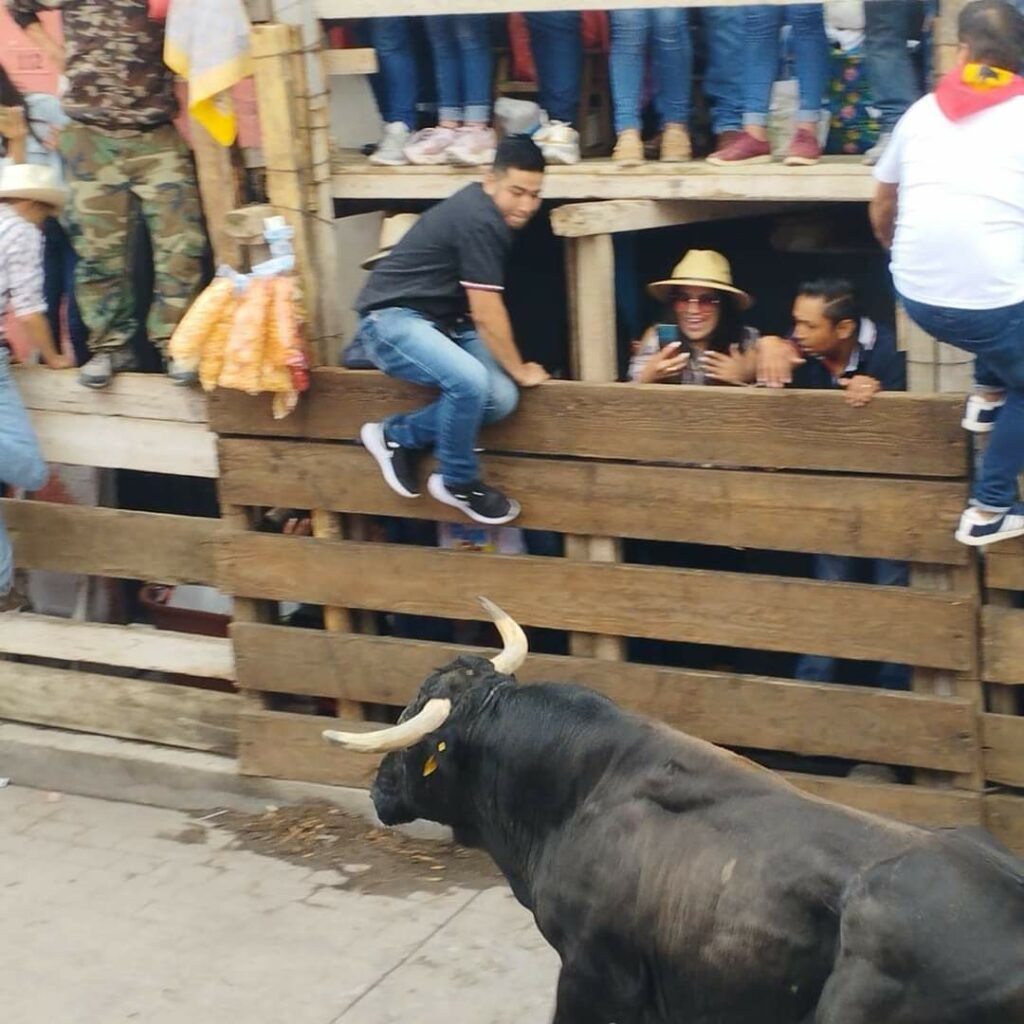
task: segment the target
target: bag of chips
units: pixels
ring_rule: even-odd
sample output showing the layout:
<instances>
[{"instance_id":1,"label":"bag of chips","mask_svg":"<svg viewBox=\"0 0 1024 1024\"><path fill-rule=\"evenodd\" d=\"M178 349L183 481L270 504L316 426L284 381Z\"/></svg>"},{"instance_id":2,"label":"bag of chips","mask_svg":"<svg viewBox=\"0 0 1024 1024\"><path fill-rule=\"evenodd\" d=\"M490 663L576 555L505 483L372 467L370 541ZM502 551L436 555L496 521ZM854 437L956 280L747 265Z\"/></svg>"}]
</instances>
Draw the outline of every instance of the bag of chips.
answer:
<instances>
[{"instance_id":1,"label":"bag of chips","mask_svg":"<svg viewBox=\"0 0 1024 1024\"><path fill-rule=\"evenodd\" d=\"M240 301L232 321L224 352L223 366L218 382L220 387L236 389L254 395L259 394L264 351L273 296L273 280L268 278L253 277Z\"/></svg>"},{"instance_id":2,"label":"bag of chips","mask_svg":"<svg viewBox=\"0 0 1024 1024\"><path fill-rule=\"evenodd\" d=\"M194 371L199 367L208 341L223 321L230 320L235 308L235 285L231 278L220 275L196 298L175 329L169 343L169 354L178 367L186 371Z\"/></svg>"}]
</instances>

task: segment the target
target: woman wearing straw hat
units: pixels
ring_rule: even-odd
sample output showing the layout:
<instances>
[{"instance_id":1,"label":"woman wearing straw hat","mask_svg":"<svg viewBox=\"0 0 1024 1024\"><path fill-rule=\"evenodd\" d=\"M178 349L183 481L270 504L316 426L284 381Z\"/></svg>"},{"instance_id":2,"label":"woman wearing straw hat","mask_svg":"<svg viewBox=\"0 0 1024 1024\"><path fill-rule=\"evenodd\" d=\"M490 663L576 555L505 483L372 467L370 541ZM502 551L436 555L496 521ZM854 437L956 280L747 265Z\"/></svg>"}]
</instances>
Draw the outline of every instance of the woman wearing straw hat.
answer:
<instances>
[{"instance_id":1,"label":"woman wearing straw hat","mask_svg":"<svg viewBox=\"0 0 1024 1024\"><path fill-rule=\"evenodd\" d=\"M671 308L672 320L651 327L637 345L629 369L629 380L642 383L670 383L747 385L756 380L756 330L743 324L742 315L754 302L750 295L734 285L729 261L717 251L693 249L687 252L668 278L648 284L648 293Z\"/></svg>"}]
</instances>

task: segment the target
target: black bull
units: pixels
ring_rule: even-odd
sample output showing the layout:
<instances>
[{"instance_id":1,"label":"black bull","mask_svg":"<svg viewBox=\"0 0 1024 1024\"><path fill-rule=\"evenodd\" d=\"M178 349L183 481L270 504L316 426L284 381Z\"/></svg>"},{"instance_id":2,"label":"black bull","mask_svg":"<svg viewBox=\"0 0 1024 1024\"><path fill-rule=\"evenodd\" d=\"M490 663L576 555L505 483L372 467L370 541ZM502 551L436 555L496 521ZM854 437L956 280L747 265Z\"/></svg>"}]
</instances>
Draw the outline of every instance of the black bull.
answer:
<instances>
[{"instance_id":1,"label":"black bull","mask_svg":"<svg viewBox=\"0 0 1024 1024\"><path fill-rule=\"evenodd\" d=\"M592 690L557 684L519 685L484 658L462 657L429 677L402 721L451 702L445 721L409 747L386 755L371 792L379 817L389 825L424 818L451 826L459 842L487 850L562 961L554 1024L1024 1024L1024 865L982 833L917 828L841 807L800 792L778 776L725 750L625 712Z\"/></svg>"}]
</instances>

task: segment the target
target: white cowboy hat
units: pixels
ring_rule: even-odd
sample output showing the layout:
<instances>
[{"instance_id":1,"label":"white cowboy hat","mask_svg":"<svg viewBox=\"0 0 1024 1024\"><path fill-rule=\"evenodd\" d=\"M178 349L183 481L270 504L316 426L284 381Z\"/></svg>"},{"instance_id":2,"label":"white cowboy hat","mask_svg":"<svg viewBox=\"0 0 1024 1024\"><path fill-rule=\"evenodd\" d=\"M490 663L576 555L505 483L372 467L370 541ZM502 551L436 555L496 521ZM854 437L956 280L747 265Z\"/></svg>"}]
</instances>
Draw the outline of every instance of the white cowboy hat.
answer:
<instances>
[{"instance_id":1,"label":"white cowboy hat","mask_svg":"<svg viewBox=\"0 0 1024 1024\"><path fill-rule=\"evenodd\" d=\"M379 250L361 263L362 269L369 270L389 254L394 247L415 224L421 215L412 213L403 213L385 217L382 224L379 241Z\"/></svg>"},{"instance_id":2,"label":"white cowboy hat","mask_svg":"<svg viewBox=\"0 0 1024 1024\"><path fill-rule=\"evenodd\" d=\"M62 208L68 200L68 192L61 184L54 169L48 166L29 164L8 164L0 168L0 199L17 200L32 200L58 208Z\"/></svg>"},{"instance_id":3,"label":"white cowboy hat","mask_svg":"<svg viewBox=\"0 0 1024 1024\"><path fill-rule=\"evenodd\" d=\"M735 295L741 310L747 309L754 303L751 296L733 284L731 270L728 260L721 254L712 250L700 250L694 249L687 252L683 259L674 267L670 278L653 282L648 285L648 292L655 298L661 301L668 301L673 288L680 285L701 286Z\"/></svg>"}]
</instances>

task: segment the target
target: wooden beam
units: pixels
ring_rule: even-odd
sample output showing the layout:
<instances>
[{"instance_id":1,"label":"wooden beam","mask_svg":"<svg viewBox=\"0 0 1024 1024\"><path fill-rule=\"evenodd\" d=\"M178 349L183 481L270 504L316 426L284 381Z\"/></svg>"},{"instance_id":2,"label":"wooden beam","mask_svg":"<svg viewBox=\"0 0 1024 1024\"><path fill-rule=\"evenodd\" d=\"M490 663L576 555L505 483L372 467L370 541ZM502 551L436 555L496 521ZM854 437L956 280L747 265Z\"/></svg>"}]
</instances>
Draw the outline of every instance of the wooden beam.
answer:
<instances>
[{"instance_id":1,"label":"wooden beam","mask_svg":"<svg viewBox=\"0 0 1024 1024\"><path fill-rule=\"evenodd\" d=\"M508 420L482 431L482 443L489 451L707 465L965 479L967 469L965 432L960 428L961 401L953 396L910 396L896 393L882 394L866 409L851 409L838 393L826 392L551 381L523 392L519 409ZM421 406L430 392L371 371L351 371L323 368L313 374L312 387L293 414L281 421L272 419L269 397L222 390L211 396L211 426L220 434L355 441L362 423ZM616 424L629 424L629 430L613 429Z\"/></svg>"},{"instance_id":2,"label":"wooden beam","mask_svg":"<svg viewBox=\"0 0 1024 1024\"><path fill-rule=\"evenodd\" d=\"M983 747L984 772L986 780L1024 788L1024 716L986 713L981 715Z\"/></svg>"},{"instance_id":3,"label":"wooden beam","mask_svg":"<svg viewBox=\"0 0 1024 1024\"><path fill-rule=\"evenodd\" d=\"M1020 855L1024 856L1024 797L1018 795L1002 794L985 795L983 804L986 826L995 837Z\"/></svg>"},{"instance_id":4,"label":"wooden beam","mask_svg":"<svg viewBox=\"0 0 1024 1024\"><path fill-rule=\"evenodd\" d=\"M325 69L328 76L367 75L376 73L380 70L376 51L371 48L348 48L346 49L327 49L324 54Z\"/></svg>"},{"instance_id":5,"label":"wooden beam","mask_svg":"<svg viewBox=\"0 0 1024 1024\"><path fill-rule=\"evenodd\" d=\"M165 631L137 625L126 626L81 622L49 616L20 613L0 613L0 654L52 658L123 668L229 680L234 679L234 662L230 640L226 639Z\"/></svg>"},{"instance_id":6,"label":"wooden beam","mask_svg":"<svg viewBox=\"0 0 1024 1024\"><path fill-rule=\"evenodd\" d=\"M1010 540L991 547L985 552L985 583L989 589L1012 591L1024 591L1024 541Z\"/></svg>"},{"instance_id":7,"label":"wooden beam","mask_svg":"<svg viewBox=\"0 0 1024 1024\"><path fill-rule=\"evenodd\" d=\"M120 510L44 502L4 499L0 505L13 542L18 567L168 583L211 583L213 575L213 549L221 532L219 520L214 519Z\"/></svg>"},{"instance_id":8,"label":"wooden beam","mask_svg":"<svg viewBox=\"0 0 1024 1024\"><path fill-rule=\"evenodd\" d=\"M196 164L199 191L207 229L216 266L224 264L241 271L241 249L225 229L226 214L242 204L242 193L239 172L240 156L236 164L237 146L222 146L212 137L204 126L193 117L189 116L188 129Z\"/></svg>"},{"instance_id":9,"label":"wooden beam","mask_svg":"<svg viewBox=\"0 0 1024 1024\"><path fill-rule=\"evenodd\" d=\"M485 618L476 596L484 593L524 624L570 631L676 640L745 648L816 653L844 658L897 661L966 671L975 669L975 609L957 595L923 593L908 588L828 583L770 576L619 564L583 563L534 556L504 556L414 547L253 534L223 536L216 552L219 589L237 595L457 618ZM836 630L840 621L856 623L856 630Z\"/></svg>"},{"instance_id":10,"label":"wooden beam","mask_svg":"<svg viewBox=\"0 0 1024 1024\"><path fill-rule=\"evenodd\" d=\"M747 202L733 202L726 204L719 202L691 200L647 200L635 199L566 204L551 211L551 224L554 234L568 238L605 235L618 232L651 229L710 221L759 216L781 212L793 208L790 204Z\"/></svg>"},{"instance_id":11,"label":"wooden beam","mask_svg":"<svg viewBox=\"0 0 1024 1024\"><path fill-rule=\"evenodd\" d=\"M1024 610L1015 608L986 606L982 610L981 622L983 651L982 676L987 682L1015 686L1024 686Z\"/></svg>"}]
</instances>

